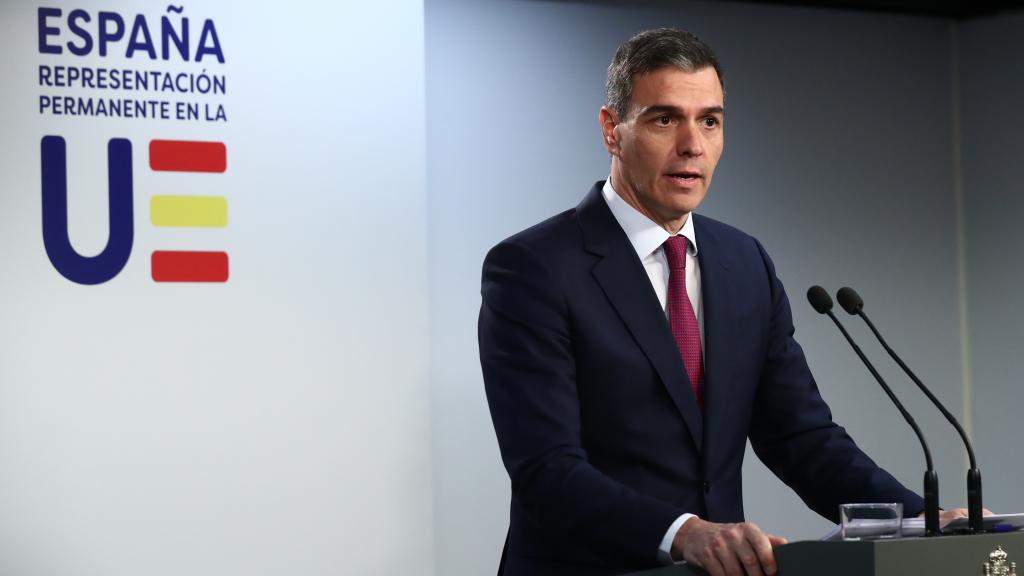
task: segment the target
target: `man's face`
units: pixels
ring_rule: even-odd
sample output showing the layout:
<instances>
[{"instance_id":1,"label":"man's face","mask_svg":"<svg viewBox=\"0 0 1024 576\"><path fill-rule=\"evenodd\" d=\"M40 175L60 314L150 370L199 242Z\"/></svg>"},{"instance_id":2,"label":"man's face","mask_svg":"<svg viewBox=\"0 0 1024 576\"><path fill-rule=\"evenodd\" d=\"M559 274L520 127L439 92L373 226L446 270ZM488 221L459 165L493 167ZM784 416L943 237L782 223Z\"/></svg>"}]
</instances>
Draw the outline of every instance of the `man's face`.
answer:
<instances>
[{"instance_id":1,"label":"man's face","mask_svg":"<svg viewBox=\"0 0 1024 576\"><path fill-rule=\"evenodd\" d=\"M674 233L685 221L685 217L698 206L705 196L715 168L723 150L724 95L717 73L711 66L695 72L686 72L673 68L665 68L634 77L632 99L627 117L621 120L613 110L602 108L600 117L607 147L612 157L612 183L618 193L635 208Z\"/></svg>"}]
</instances>

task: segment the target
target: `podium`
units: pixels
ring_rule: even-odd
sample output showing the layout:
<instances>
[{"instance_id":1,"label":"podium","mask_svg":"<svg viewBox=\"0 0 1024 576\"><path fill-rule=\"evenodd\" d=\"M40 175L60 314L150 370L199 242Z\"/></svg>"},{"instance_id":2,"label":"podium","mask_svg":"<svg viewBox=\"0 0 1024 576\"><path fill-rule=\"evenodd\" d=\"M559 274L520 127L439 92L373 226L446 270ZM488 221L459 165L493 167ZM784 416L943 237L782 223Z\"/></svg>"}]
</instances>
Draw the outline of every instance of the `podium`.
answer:
<instances>
[{"instance_id":1,"label":"podium","mask_svg":"<svg viewBox=\"0 0 1024 576\"><path fill-rule=\"evenodd\" d=\"M1020 562L1024 576L1024 531L999 534L955 535L926 538L922 537L866 541L803 541L776 547L775 552L779 576L898 576L917 575L940 576L986 576L985 565L993 552L1001 548L1006 554L1005 566L1009 568L1011 562ZM673 566L629 574L625 576L705 576L706 572L697 568L685 566ZM990 571L991 576L1003 576L1010 573L995 568Z\"/></svg>"}]
</instances>

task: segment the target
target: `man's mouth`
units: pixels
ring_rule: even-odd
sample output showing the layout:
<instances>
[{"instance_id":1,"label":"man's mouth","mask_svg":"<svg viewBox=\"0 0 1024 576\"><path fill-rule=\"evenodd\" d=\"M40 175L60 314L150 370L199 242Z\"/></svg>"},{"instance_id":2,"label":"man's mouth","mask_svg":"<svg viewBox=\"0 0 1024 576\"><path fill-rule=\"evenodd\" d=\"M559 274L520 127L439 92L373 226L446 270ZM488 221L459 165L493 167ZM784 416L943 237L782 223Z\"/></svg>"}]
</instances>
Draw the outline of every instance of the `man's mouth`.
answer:
<instances>
[{"instance_id":1,"label":"man's mouth","mask_svg":"<svg viewBox=\"0 0 1024 576\"><path fill-rule=\"evenodd\" d=\"M683 171L677 171L668 173L667 175L672 178L678 180L682 182L694 182L702 177L699 171L693 171L685 170Z\"/></svg>"}]
</instances>

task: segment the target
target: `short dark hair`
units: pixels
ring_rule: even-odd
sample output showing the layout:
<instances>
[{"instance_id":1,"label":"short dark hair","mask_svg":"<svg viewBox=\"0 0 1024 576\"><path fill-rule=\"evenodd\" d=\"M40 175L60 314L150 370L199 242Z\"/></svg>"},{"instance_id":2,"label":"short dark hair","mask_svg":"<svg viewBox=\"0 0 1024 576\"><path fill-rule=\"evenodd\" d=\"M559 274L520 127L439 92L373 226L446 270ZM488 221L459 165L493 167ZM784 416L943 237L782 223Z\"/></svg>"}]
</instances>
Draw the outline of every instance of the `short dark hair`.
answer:
<instances>
[{"instance_id":1,"label":"short dark hair","mask_svg":"<svg viewBox=\"0 0 1024 576\"><path fill-rule=\"evenodd\" d=\"M618 48L608 69L606 88L606 105L617 112L621 120L626 118L631 100L633 89L633 81L636 76L665 68L675 68L688 72L696 72L707 67L714 68L724 91L724 76L715 54L710 47L690 32L672 28L659 28L638 33Z\"/></svg>"}]
</instances>

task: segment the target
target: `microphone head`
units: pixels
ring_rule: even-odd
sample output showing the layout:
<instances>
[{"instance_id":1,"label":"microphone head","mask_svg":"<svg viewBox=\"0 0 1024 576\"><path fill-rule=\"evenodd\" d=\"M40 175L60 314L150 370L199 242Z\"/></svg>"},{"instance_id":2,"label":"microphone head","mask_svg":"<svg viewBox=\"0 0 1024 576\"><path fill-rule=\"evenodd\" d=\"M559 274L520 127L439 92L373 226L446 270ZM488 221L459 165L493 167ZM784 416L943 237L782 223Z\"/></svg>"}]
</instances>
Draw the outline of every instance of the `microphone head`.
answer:
<instances>
[{"instance_id":1,"label":"microphone head","mask_svg":"<svg viewBox=\"0 0 1024 576\"><path fill-rule=\"evenodd\" d=\"M850 315L857 315L863 308L864 304L862 299L856 291L849 287L842 287L837 293L837 299L841 307Z\"/></svg>"},{"instance_id":2,"label":"microphone head","mask_svg":"<svg viewBox=\"0 0 1024 576\"><path fill-rule=\"evenodd\" d=\"M833 301L825 289L817 285L808 288L807 295L808 300L813 308L820 314L825 314L831 310L833 306Z\"/></svg>"}]
</instances>

